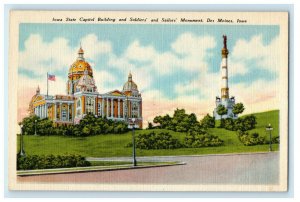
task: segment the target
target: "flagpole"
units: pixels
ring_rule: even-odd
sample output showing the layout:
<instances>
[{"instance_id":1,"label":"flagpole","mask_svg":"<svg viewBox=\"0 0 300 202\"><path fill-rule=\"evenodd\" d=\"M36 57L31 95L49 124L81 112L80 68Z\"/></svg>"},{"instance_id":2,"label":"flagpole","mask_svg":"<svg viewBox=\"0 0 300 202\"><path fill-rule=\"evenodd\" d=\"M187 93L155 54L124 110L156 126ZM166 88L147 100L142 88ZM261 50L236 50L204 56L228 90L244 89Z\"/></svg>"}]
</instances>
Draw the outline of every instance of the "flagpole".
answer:
<instances>
[{"instance_id":1,"label":"flagpole","mask_svg":"<svg viewBox=\"0 0 300 202\"><path fill-rule=\"evenodd\" d=\"M48 71L47 73L47 99L48 97Z\"/></svg>"}]
</instances>

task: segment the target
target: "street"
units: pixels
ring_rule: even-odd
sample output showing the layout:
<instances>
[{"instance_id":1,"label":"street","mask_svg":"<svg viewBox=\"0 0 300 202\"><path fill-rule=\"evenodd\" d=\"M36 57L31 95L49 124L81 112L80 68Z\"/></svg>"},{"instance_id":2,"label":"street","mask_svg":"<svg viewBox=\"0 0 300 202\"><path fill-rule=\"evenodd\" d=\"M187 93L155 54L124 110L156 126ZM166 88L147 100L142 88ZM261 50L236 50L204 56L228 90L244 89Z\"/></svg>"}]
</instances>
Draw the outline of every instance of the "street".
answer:
<instances>
[{"instance_id":1,"label":"street","mask_svg":"<svg viewBox=\"0 0 300 202\"><path fill-rule=\"evenodd\" d=\"M141 157L136 160L139 161L153 161L153 159L157 161L176 161L185 162L185 165L179 165L163 167L145 168L123 170L107 171L102 171L79 173L59 174L18 177L19 182L48 182L81 183L108 183L161 184L245 184L257 184L266 185L277 184L279 180L279 152L274 152L270 153L266 153L221 155L193 156L156 157ZM130 161L131 159L127 157L120 157L116 158L100 158L88 159L91 160L121 160Z\"/></svg>"}]
</instances>

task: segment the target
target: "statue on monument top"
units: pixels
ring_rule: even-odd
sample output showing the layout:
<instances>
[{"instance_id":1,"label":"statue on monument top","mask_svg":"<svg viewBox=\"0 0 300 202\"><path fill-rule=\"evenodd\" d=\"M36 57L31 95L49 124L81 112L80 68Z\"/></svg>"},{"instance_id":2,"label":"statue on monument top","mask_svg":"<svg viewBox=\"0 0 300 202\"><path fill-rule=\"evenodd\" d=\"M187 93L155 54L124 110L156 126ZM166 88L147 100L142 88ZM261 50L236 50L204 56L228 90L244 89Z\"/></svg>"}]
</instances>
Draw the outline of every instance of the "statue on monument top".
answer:
<instances>
[{"instance_id":1,"label":"statue on monument top","mask_svg":"<svg viewBox=\"0 0 300 202\"><path fill-rule=\"evenodd\" d=\"M223 35L223 44L225 49L227 49L227 36L225 35Z\"/></svg>"}]
</instances>

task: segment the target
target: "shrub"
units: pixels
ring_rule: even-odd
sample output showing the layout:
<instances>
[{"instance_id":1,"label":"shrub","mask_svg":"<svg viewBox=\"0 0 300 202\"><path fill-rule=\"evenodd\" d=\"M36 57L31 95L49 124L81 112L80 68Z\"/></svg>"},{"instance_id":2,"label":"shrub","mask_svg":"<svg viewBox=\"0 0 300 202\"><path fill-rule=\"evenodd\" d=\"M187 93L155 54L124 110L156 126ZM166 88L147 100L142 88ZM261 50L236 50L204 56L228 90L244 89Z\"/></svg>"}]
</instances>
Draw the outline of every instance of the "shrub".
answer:
<instances>
[{"instance_id":1,"label":"shrub","mask_svg":"<svg viewBox=\"0 0 300 202\"><path fill-rule=\"evenodd\" d=\"M17 169L20 170L25 170L44 169L61 168L78 167L82 167L91 166L90 162L86 161L85 158L79 155L59 155L55 156L53 155L49 155L45 156L45 155L40 156L36 155L32 155L24 157L18 156L17 159Z\"/></svg>"},{"instance_id":2,"label":"shrub","mask_svg":"<svg viewBox=\"0 0 300 202\"><path fill-rule=\"evenodd\" d=\"M164 129L166 129L178 132L187 132L192 128L193 128L197 125L201 126L200 125L200 124L197 120L197 118L195 114L194 113L188 114L186 114L184 109L176 109L172 118L169 114L168 116L168 114L164 116L156 116L153 121L153 123L158 124L158 127Z\"/></svg>"},{"instance_id":3,"label":"shrub","mask_svg":"<svg viewBox=\"0 0 300 202\"><path fill-rule=\"evenodd\" d=\"M249 116L242 117L234 120L234 119L231 118L223 119L223 122L221 119L221 127L226 129L228 130L235 131L239 130L241 131L245 131L249 130L254 129L256 124L257 124L256 119L257 118L253 115L249 115Z\"/></svg>"},{"instance_id":4,"label":"shrub","mask_svg":"<svg viewBox=\"0 0 300 202\"><path fill-rule=\"evenodd\" d=\"M201 126L205 128L214 128L215 126L215 118L210 116L208 113L200 122Z\"/></svg>"},{"instance_id":5,"label":"shrub","mask_svg":"<svg viewBox=\"0 0 300 202\"><path fill-rule=\"evenodd\" d=\"M164 132L159 133L151 132L149 133L139 134L136 139L136 148L143 149L148 149L146 150L153 149L172 149L181 148L182 146L178 139L174 138L168 132L164 133ZM132 147L132 143L130 143L126 146L128 147Z\"/></svg>"},{"instance_id":6,"label":"shrub","mask_svg":"<svg viewBox=\"0 0 300 202\"><path fill-rule=\"evenodd\" d=\"M111 133L116 134L120 134L124 133L128 131L128 127L127 123L120 121L115 121L109 120L105 118L100 117L96 117L92 114L88 114L81 120L79 124L75 125L61 126L54 127L52 121L48 119L41 119L35 115L28 117L24 118L22 122L25 135L33 135L35 131L35 120L37 120L36 124L37 134L42 136L45 135L49 135L72 136L89 136L101 134L106 134Z\"/></svg>"},{"instance_id":7,"label":"shrub","mask_svg":"<svg viewBox=\"0 0 300 202\"><path fill-rule=\"evenodd\" d=\"M248 132L242 131L238 131L237 133L240 141L246 146L250 146L266 144L267 143L264 137L259 136L259 134L258 133L254 133L250 134Z\"/></svg>"},{"instance_id":8,"label":"shrub","mask_svg":"<svg viewBox=\"0 0 300 202\"><path fill-rule=\"evenodd\" d=\"M205 131L199 132L193 131L191 131L186 135L185 140L185 147L197 148L202 147L208 147L219 146L223 145L223 141L216 136L210 135Z\"/></svg>"},{"instance_id":9,"label":"shrub","mask_svg":"<svg viewBox=\"0 0 300 202\"><path fill-rule=\"evenodd\" d=\"M280 143L280 139L278 135L277 137L273 137L272 139L272 143L275 144L279 144Z\"/></svg>"}]
</instances>

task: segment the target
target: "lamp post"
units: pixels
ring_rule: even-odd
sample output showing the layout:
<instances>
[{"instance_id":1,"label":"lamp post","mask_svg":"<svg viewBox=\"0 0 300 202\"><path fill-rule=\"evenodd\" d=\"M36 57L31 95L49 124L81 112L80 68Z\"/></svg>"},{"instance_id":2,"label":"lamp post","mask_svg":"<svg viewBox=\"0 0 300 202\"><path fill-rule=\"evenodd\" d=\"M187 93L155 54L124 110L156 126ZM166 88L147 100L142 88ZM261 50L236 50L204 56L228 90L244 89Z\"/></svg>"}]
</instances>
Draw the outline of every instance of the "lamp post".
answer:
<instances>
[{"instance_id":1,"label":"lamp post","mask_svg":"<svg viewBox=\"0 0 300 202\"><path fill-rule=\"evenodd\" d=\"M22 156L20 157L25 156L24 146L23 137L23 126L24 125L20 124L21 133L20 134L20 149L19 156Z\"/></svg>"},{"instance_id":2,"label":"lamp post","mask_svg":"<svg viewBox=\"0 0 300 202\"><path fill-rule=\"evenodd\" d=\"M135 118L132 118L130 124L130 125L132 129L132 136L133 152L133 166L135 167L137 165L136 156L135 141Z\"/></svg>"},{"instance_id":3,"label":"lamp post","mask_svg":"<svg viewBox=\"0 0 300 202\"><path fill-rule=\"evenodd\" d=\"M269 145L269 150L271 153L272 149L272 136L271 132L273 129L271 126L270 122L269 124L266 128L266 131L269 131L269 140L270 138Z\"/></svg>"},{"instance_id":4,"label":"lamp post","mask_svg":"<svg viewBox=\"0 0 300 202\"><path fill-rule=\"evenodd\" d=\"M36 124L37 126L37 120L33 121L35 122L35 135L34 133L35 137L37 134Z\"/></svg>"}]
</instances>

